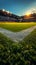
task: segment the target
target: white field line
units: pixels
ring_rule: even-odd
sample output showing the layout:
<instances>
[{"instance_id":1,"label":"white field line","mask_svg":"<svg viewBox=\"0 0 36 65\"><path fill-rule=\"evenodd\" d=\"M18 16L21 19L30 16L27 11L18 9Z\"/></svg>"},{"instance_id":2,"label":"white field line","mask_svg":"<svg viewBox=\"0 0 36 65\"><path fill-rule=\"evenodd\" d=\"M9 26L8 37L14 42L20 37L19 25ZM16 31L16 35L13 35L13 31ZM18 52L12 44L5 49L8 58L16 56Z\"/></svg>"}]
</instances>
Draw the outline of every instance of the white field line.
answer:
<instances>
[{"instance_id":1,"label":"white field line","mask_svg":"<svg viewBox=\"0 0 36 65\"><path fill-rule=\"evenodd\" d=\"M1 33L8 37L12 40L16 42L18 42L22 40L28 35L35 29L36 29L36 26L33 26L33 27L23 30L19 32L12 32L8 30L1 28L0 29L0 33Z\"/></svg>"}]
</instances>

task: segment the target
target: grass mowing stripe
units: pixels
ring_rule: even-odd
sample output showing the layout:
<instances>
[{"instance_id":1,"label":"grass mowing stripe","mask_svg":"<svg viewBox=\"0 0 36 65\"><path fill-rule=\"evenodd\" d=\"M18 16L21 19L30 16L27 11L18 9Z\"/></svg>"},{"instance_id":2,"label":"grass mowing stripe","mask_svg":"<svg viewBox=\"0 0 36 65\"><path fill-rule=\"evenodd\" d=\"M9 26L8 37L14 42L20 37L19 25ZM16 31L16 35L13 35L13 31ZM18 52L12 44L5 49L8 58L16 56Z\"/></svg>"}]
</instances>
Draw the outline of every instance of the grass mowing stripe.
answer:
<instances>
[{"instance_id":1,"label":"grass mowing stripe","mask_svg":"<svg viewBox=\"0 0 36 65\"><path fill-rule=\"evenodd\" d=\"M0 23L0 27L4 28L11 31L17 32L28 28L36 25L36 23Z\"/></svg>"}]
</instances>

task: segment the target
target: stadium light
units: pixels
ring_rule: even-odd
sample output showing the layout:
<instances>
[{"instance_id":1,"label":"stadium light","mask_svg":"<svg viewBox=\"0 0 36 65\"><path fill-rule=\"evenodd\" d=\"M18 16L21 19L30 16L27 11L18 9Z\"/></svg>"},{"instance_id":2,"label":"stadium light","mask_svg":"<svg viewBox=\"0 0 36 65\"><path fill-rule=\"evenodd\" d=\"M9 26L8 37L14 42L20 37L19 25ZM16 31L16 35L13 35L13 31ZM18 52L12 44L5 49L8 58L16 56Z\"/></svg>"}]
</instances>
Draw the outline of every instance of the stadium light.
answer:
<instances>
[{"instance_id":1,"label":"stadium light","mask_svg":"<svg viewBox=\"0 0 36 65\"><path fill-rule=\"evenodd\" d=\"M5 11L5 9L1 10L4 11Z\"/></svg>"}]
</instances>

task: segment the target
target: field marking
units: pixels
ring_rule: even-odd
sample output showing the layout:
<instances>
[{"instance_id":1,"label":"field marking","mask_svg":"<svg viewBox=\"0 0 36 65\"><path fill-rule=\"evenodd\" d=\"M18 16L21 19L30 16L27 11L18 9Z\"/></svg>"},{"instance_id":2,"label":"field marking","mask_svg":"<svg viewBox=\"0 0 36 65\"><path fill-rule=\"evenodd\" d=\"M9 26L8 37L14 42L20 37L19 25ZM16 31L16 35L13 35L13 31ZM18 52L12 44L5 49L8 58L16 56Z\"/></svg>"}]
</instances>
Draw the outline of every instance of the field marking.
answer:
<instances>
[{"instance_id":1,"label":"field marking","mask_svg":"<svg viewBox=\"0 0 36 65\"><path fill-rule=\"evenodd\" d=\"M0 29L0 33L4 34L6 36L12 40L16 42L22 41L25 37L31 33L35 28L36 30L36 26L32 26L34 27L31 27L27 29L23 30L19 32L12 32L8 30L1 28Z\"/></svg>"}]
</instances>

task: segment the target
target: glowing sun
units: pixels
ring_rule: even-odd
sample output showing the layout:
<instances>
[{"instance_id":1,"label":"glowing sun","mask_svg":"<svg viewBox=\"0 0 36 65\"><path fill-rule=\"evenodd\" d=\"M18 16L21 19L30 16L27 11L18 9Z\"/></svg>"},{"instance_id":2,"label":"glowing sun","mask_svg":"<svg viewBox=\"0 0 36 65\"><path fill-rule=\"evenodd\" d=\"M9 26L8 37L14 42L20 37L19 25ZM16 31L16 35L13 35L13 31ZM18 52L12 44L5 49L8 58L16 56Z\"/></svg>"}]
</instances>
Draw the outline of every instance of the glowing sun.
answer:
<instances>
[{"instance_id":1,"label":"glowing sun","mask_svg":"<svg viewBox=\"0 0 36 65\"><path fill-rule=\"evenodd\" d=\"M32 13L28 12L26 14L27 16L31 16L29 15Z\"/></svg>"}]
</instances>

